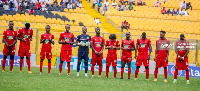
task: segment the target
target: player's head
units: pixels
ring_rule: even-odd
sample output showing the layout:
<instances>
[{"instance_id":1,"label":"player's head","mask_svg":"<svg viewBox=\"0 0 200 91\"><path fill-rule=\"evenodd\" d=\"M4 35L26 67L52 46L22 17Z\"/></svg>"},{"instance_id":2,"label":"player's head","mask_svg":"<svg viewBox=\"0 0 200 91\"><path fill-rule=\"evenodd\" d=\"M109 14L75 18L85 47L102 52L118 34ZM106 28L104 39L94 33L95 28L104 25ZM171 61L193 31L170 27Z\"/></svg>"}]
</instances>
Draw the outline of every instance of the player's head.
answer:
<instances>
[{"instance_id":1,"label":"player's head","mask_svg":"<svg viewBox=\"0 0 200 91\"><path fill-rule=\"evenodd\" d=\"M116 35L114 34L110 34L109 39L111 39L113 42L116 38Z\"/></svg>"},{"instance_id":2,"label":"player's head","mask_svg":"<svg viewBox=\"0 0 200 91\"><path fill-rule=\"evenodd\" d=\"M70 25L68 24L65 26L66 32L69 32L70 28Z\"/></svg>"},{"instance_id":3,"label":"player's head","mask_svg":"<svg viewBox=\"0 0 200 91\"><path fill-rule=\"evenodd\" d=\"M94 29L96 30L95 31L97 35L100 35L100 28L98 27Z\"/></svg>"},{"instance_id":4,"label":"player's head","mask_svg":"<svg viewBox=\"0 0 200 91\"><path fill-rule=\"evenodd\" d=\"M129 39L130 37L130 32L126 32L126 39Z\"/></svg>"},{"instance_id":5,"label":"player's head","mask_svg":"<svg viewBox=\"0 0 200 91\"><path fill-rule=\"evenodd\" d=\"M82 29L82 31L85 35L87 31L87 30L86 26L85 25Z\"/></svg>"},{"instance_id":6,"label":"player's head","mask_svg":"<svg viewBox=\"0 0 200 91\"><path fill-rule=\"evenodd\" d=\"M28 30L30 27L30 23L26 23L25 25L25 29Z\"/></svg>"},{"instance_id":7,"label":"player's head","mask_svg":"<svg viewBox=\"0 0 200 91\"><path fill-rule=\"evenodd\" d=\"M49 33L50 31L50 26L48 24L46 27L46 32Z\"/></svg>"},{"instance_id":8,"label":"player's head","mask_svg":"<svg viewBox=\"0 0 200 91\"><path fill-rule=\"evenodd\" d=\"M161 30L160 33L160 38L164 38L166 33L165 31Z\"/></svg>"},{"instance_id":9,"label":"player's head","mask_svg":"<svg viewBox=\"0 0 200 91\"><path fill-rule=\"evenodd\" d=\"M144 31L142 34L142 39L145 40L146 38L146 33Z\"/></svg>"},{"instance_id":10,"label":"player's head","mask_svg":"<svg viewBox=\"0 0 200 91\"><path fill-rule=\"evenodd\" d=\"M10 30L13 29L14 24L13 21L9 21L9 28Z\"/></svg>"},{"instance_id":11,"label":"player's head","mask_svg":"<svg viewBox=\"0 0 200 91\"><path fill-rule=\"evenodd\" d=\"M185 38L184 34L181 34L180 36L180 40L184 40Z\"/></svg>"}]
</instances>

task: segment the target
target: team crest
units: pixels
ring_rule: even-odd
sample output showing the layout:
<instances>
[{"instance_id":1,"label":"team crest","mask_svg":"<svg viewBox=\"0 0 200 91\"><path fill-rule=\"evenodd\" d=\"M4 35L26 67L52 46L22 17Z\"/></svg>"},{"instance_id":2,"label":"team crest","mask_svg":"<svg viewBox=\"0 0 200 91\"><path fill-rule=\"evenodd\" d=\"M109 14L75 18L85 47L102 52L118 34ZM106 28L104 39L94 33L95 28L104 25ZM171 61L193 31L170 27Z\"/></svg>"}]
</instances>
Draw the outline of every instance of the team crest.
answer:
<instances>
[{"instance_id":1,"label":"team crest","mask_svg":"<svg viewBox=\"0 0 200 91\"><path fill-rule=\"evenodd\" d=\"M145 40L145 43L147 43L147 40Z\"/></svg>"},{"instance_id":2,"label":"team crest","mask_svg":"<svg viewBox=\"0 0 200 91\"><path fill-rule=\"evenodd\" d=\"M102 41L102 39L99 40Z\"/></svg>"},{"instance_id":3,"label":"team crest","mask_svg":"<svg viewBox=\"0 0 200 91\"><path fill-rule=\"evenodd\" d=\"M30 31L28 31L28 34L30 34Z\"/></svg>"},{"instance_id":4,"label":"team crest","mask_svg":"<svg viewBox=\"0 0 200 91\"><path fill-rule=\"evenodd\" d=\"M48 37L51 39L51 36Z\"/></svg>"},{"instance_id":5,"label":"team crest","mask_svg":"<svg viewBox=\"0 0 200 91\"><path fill-rule=\"evenodd\" d=\"M71 35L68 36L71 37Z\"/></svg>"},{"instance_id":6,"label":"team crest","mask_svg":"<svg viewBox=\"0 0 200 91\"><path fill-rule=\"evenodd\" d=\"M86 38L89 39L89 37Z\"/></svg>"},{"instance_id":7,"label":"team crest","mask_svg":"<svg viewBox=\"0 0 200 91\"><path fill-rule=\"evenodd\" d=\"M114 47L116 44L117 43L114 43Z\"/></svg>"},{"instance_id":8,"label":"team crest","mask_svg":"<svg viewBox=\"0 0 200 91\"><path fill-rule=\"evenodd\" d=\"M131 43L129 40L129 45Z\"/></svg>"}]
</instances>

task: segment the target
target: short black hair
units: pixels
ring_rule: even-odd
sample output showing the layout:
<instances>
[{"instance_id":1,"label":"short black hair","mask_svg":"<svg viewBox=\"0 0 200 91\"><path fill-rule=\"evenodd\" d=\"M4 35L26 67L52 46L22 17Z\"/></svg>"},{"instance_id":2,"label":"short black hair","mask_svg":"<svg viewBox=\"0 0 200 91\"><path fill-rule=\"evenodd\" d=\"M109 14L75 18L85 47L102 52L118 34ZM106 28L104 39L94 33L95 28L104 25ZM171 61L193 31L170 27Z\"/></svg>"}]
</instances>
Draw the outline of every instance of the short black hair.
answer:
<instances>
[{"instance_id":1,"label":"short black hair","mask_svg":"<svg viewBox=\"0 0 200 91\"><path fill-rule=\"evenodd\" d=\"M98 29L100 30L100 27L96 27L95 30Z\"/></svg>"},{"instance_id":2,"label":"short black hair","mask_svg":"<svg viewBox=\"0 0 200 91\"><path fill-rule=\"evenodd\" d=\"M14 21L9 21L9 23L12 22Z\"/></svg>"},{"instance_id":3,"label":"short black hair","mask_svg":"<svg viewBox=\"0 0 200 91\"><path fill-rule=\"evenodd\" d=\"M50 25L46 25L46 27L49 26L50 28Z\"/></svg>"},{"instance_id":4,"label":"short black hair","mask_svg":"<svg viewBox=\"0 0 200 91\"><path fill-rule=\"evenodd\" d=\"M144 36L146 36L146 33L144 32L141 34Z\"/></svg>"},{"instance_id":5,"label":"short black hair","mask_svg":"<svg viewBox=\"0 0 200 91\"><path fill-rule=\"evenodd\" d=\"M185 37L184 34L181 34L180 37Z\"/></svg>"},{"instance_id":6,"label":"short black hair","mask_svg":"<svg viewBox=\"0 0 200 91\"><path fill-rule=\"evenodd\" d=\"M30 27L30 23L26 23L25 26L29 28Z\"/></svg>"},{"instance_id":7,"label":"short black hair","mask_svg":"<svg viewBox=\"0 0 200 91\"><path fill-rule=\"evenodd\" d=\"M110 34L109 39L116 39L116 35L114 34Z\"/></svg>"},{"instance_id":8,"label":"short black hair","mask_svg":"<svg viewBox=\"0 0 200 91\"><path fill-rule=\"evenodd\" d=\"M159 32L162 33L166 34L166 32L162 30Z\"/></svg>"}]
</instances>

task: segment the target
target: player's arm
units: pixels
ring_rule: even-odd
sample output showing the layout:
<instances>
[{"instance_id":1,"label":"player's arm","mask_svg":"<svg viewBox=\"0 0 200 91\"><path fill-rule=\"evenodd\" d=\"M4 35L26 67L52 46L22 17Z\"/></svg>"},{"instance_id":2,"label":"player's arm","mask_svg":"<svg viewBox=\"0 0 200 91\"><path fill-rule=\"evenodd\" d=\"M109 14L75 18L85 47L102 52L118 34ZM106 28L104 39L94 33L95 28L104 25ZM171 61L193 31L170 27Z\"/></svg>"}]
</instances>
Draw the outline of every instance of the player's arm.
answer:
<instances>
[{"instance_id":1,"label":"player's arm","mask_svg":"<svg viewBox=\"0 0 200 91\"><path fill-rule=\"evenodd\" d=\"M137 55L138 45L136 42L135 54L135 59L137 59Z\"/></svg>"},{"instance_id":2,"label":"player's arm","mask_svg":"<svg viewBox=\"0 0 200 91\"><path fill-rule=\"evenodd\" d=\"M148 61L150 59L151 51L152 50L151 41L149 39L149 45L148 43L149 47L148 45L149 49L148 47L149 51L148 49L149 52L148 57Z\"/></svg>"},{"instance_id":3,"label":"player's arm","mask_svg":"<svg viewBox=\"0 0 200 91\"><path fill-rule=\"evenodd\" d=\"M94 48L93 41L93 37L90 42L90 46L95 53L97 54L98 53Z\"/></svg>"},{"instance_id":4,"label":"player's arm","mask_svg":"<svg viewBox=\"0 0 200 91\"><path fill-rule=\"evenodd\" d=\"M158 47L157 42L156 40L156 45L155 54L154 61L157 61L157 57L156 59L157 55L157 45Z\"/></svg>"},{"instance_id":5,"label":"player's arm","mask_svg":"<svg viewBox=\"0 0 200 91\"><path fill-rule=\"evenodd\" d=\"M103 53L104 46L105 44L103 42L102 47L100 53L100 54Z\"/></svg>"},{"instance_id":6,"label":"player's arm","mask_svg":"<svg viewBox=\"0 0 200 91\"><path fill-rule=\"evenodd\" d=\"M9 46L7 42L5 37L3 37L3 40L6 46L8 47Z\"/></svg>"},{"instance_id":7,"label":"player's arm","mask_svg":"<svg viewBox=\"0 0 200 91\"><path fill-rule=\"evenodd\" d=\"M105 48L106 49L110 49L110 47L108 45L108 41L106 41Z\"/></svg>"},{"instance_id":8,"label":"player's arm","mask_svg":"<svg viewBox=\"0 0 200 91\"><path fill-rule=\"evenodd\" d=\"M171 41L169 41L167 49L167 53L166 62L168 62L169 51L170 47L169 49L170 42Z\"/></svg>"},{"instance_id":9,"label":"player's arm","mask_svg":"<svg viewBox=\"0 0 200 91\"><path fill-rule=\"evenodd\" d=\"M68 43L64 41L63 42L60 38L58 42L60 44L68 44Z\"/></svg>"},{"instance_id":10,"label":"player's arm","mask_svg":"<svg viewBox=\"0 0 200 91\"><path fill-rule=\"evenodd\" d=\"M40 43L44 43L45 41L44 37L43 39L43 33L41 36Z\"/></svg>"},{"instance_id":11,"label":"player's arm","mask_svg":"<svg viewBox=\"0 0 200 91\"><path fill-rule=\"evenodd\" d=\"M187 52L186 53L183 57L184 58L188 55L189 51L189 48L186 48ZM187 46L189 46L189 42L188 41Z\"/></svg>"},{"instance_id":12,"label":"player's arm","mask_svg":"<svg viewBox=\"0 0 200 91\"><path fill-rule=\"evenodd\" d=\"M71 40L72 40L70 44L73 45L74 43L74 35L72 34Z\"/></svg>"},{"instance_id":13,"label":"player's arm","mask_svg":"<svg viewBox=\"0 0 200 91\"><path fill-rule=\"evenodd\" d=\"M176 43L175 52L179 58L181 56L178 54L178 50L177 46L178 48L178 43Z\"/></svg>"},{"instance_id":14,"label":"player's arm","mask_svg":"<svg viewBox=\"0 0 200 91\"><path fill-rule=\"evenodd\" d=\"M50 39L50 42L54 45L55 44L54 39L54 35L52 35L52 39Z\"/></svg>"},{"instance_id":15,"label":"player's arm","mask_svg":"<svg viewBox=\"0 0 200 91\"><path fill-rule=\"evenodd\" d=\"M26 41L22 38L20 38L22 33L21 30L22 29L19 29L18 34L18 40L25 42Z\"/></svg>"},{"instance_id":16,"label":"player's arm","mask_svg":"<svg viewBox=\"0 0 200 91\"><path fill-rule=\"evenodd\" d=\"M120 50L120 45L118 40L117 42L117 46L115 48L116 50Z\"/></svg>"},{"instance_id":17,"label":"player's arm","mask_svg":"<svg viewBox=\"0 0 200 91\"><path fill-rule=\"evenodd\" d=\"M33 31L34 30L30 29L31 33L30 32L30 37L29 41L32 41Z\"/></svg>"},{"instance_id":18,"label":"player's arm","mask_svg":"<svg viewBox=\"0 0 200 91\"><path fill-rule=\"evenodd\" d=\"M133 51L135 50L135 45L133 40L132 44L132 48L126 50Z\"/></svg>"},{"instance_id":19,"label":"player's arm","mask_svg":"<svg viewBox=\"0 0 200 91\"><path fill-rule=\"evenodd\" d=\"M17 38L16 36L14 41L10 46L10 47L14 46L17 42Z\"/></svg>"},{"instance_id":20,"label":"player's arm","mask_svg":"<svg viewBox=\"0 0 200 91\"><path fill-rule=\"evenodd\" d=\"M79 44L80 38L79 40L79 35L77 36L76 45L79 46Z\"/></svg>"}]
</instances>

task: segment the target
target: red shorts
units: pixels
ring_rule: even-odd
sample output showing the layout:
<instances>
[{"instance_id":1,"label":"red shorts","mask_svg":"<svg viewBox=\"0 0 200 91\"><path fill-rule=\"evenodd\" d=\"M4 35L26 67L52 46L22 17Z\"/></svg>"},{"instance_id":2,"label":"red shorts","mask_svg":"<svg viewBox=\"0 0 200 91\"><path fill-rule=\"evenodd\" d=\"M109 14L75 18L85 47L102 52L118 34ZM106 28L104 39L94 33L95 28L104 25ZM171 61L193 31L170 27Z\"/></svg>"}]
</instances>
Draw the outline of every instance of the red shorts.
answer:
<instances>
[{"instance_id":1,"label":"red shorts","mask_svg":"<svg viewBox=\"0 0 200 91\"><path fill-rule=\"evenodd\" d=\"M19 48L18 55L18 56L22 57L27 56L25 57L30 57L31 55L30 49L28 48Z\"/></svg>"},{"instance_id":2,"label":"red shorts","mask_svg":"<svg viewBox=\"0 0 200 91\"><path fill-rule=\"evenodd\" d=\"M65 61L66 59L66 62L71 62L72 52L72 51L65 50L61 50L61 52L60 57L61 61Z\"/></svg>"},{"instance_id":3,"label":"red shorts","mask_svg":"<svg viewBox=\"0 0 200 91\"><path fill-rule=\"evenodd\" d=\"M157 68L164 67L168 67L168 62L166 62L166 57L157 57L156 66Z\"/></svg>"},{"instance_id":4,"label":"red shorts","mask_svg":"<svg viewBox=\"0 0 200 91\"><path fill-rule=\"evenodd\" d=\"M143 65L142 64L142 62L145 67L148 66L149 66L149 60L146 59L149 57L137 57L136 64L134 65L139 66Z\"/></svg>"},{"instance_id":5,"label":"red shorts","mask_svg":"<svg viewBox=\"0 0 200 91\"><path fill-rule=\"evenodd\" d=\"M188 61L188 57L185 57L183 62L180 62L178 56L176 59L176 69L181 70L188 70L188 65L189 65Z\"/></svg>"},{"instance_id":6,"label":"red shorts","mask_svg":"<svg viewBox=\"0 0 200 91\"><path fill-rule=\"evenodd\" d=\"M10 51L9 48L6 46L4 46L3 53L3 55L7 56L10 55L15 55L15 44Z\"/></svg>"},{"instance_id":7,"label":"red shorts","mask_svg":"<svg viewBox=\"0 0 200 91\"><path fill-rule=\"evenodd\" d=\"M110 66L112 62L112 66L114 67L117 66L117 55L108 56L107 54L106 62L106 66Z\"/></svg>"},{"instance_id":8,"label":"red shorts","mask_svg":"<svg viewBox=\"0 0 200 91\"><path fill-rule=\"evenodd\" d=\"M52 52L51 51L47 51L41 50L40 55L40 59L45 59L45 55L47 59L51 59L52 57Z\"/></svg>"},{"instance_id":9,"label":"red shorts","mask_svg":"<svg viewBox=\"0 0 200 91\"><path fill-rule=\"evenodd\" d=\"M132 59L132 56L130 56L122 55L121 60L121 62L125 62L125 63L130 61L131 63Z\"/></svg>"},{"instance_id":10,"label":"red shorts","mask_svg":"<svg viewBox=\"0 0 200 91\"><path fill-rule=\"evenodd\" d=\"M93 54L92 57L91 64L96 65L97 64L98 65L102 65L103 54L102 56L102 54L99 56L98 56L95 54Z\"/></svg>"}]
</instances>

